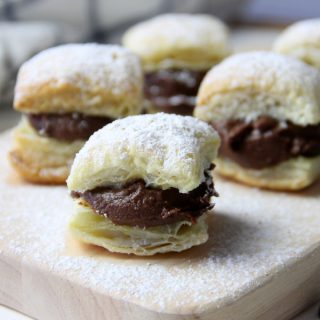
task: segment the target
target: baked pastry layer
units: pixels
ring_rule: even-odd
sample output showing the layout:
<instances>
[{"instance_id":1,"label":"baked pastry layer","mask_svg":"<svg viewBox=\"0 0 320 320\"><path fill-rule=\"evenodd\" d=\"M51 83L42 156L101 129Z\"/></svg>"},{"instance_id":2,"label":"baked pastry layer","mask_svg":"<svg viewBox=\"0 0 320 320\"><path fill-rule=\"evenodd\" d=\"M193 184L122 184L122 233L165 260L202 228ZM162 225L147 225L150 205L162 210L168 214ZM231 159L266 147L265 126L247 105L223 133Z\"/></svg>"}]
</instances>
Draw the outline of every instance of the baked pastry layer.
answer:
<instances>
[{"instance_id":1,"label":"baked pastry layer","mask_svg":"<svg viewBox=\"0 0 320 320\"><path fill-rule=\"evenodd\" d=\"M94 214L92 209L77 205L76 210L76 214L70 224L70 229L73 235L83 242L97 245L103 247L112 252L117 252L131 254L141 255L145 256L174 251L179 252L187 249L193 246L199 245L207 241L208 237L206 219L205 215L198 218L197 223L193 223L189 221L184 221L169 225L147 228L143 228L128 226L115 225L107 218Z\"/></svg>"},{"instance_id":2,"label":"baked pastry layer","mask_svg":"<svg viewBox=\"0 0 320 320\"><path fill-rule=\"evenodd\" d=\"M138 57L127 50L118 46L97 44L68 44L45 50L23 64L19 71L15 91L14 105L15 109L27 113L64 113L77 112L89 115L96 115L117 118L140 113L142 108L143 82L143 76Z\"/></svg>"},{"instance_id":3,"label":"baked pastry layer","mask_svg":"<svg viewBox=\"0 0 320 320\"><path fill-rule=\"evenodd\" d=\"M269 189L294 191L302 189L310 185L318 179L320 175L320 156L311 158L300 157L288 160L272 167L259 170L247 169L242 167L231 160L224 158L217 158L215 162L217 166L216 170L219 174L249 185Z\"/></svg>"},{"instance_id":4,"label":"baked pastry layer","mask_svg":"<svg viewBox=\"0 0 320 320\"><path fill-rule=\"evenodd\" d=\"M41 136L32 128L26 119L22 119L21 123L17 127L14 132L13 137L14 146L9 155L10 162L20 175L31 182L56 184L65 183L70 171L71 166L76 153L80 150L84 143L82 140L77 140L73 142L64 142L54 139Z\"/></svg>"},{"instance_id":5,"label":"baked pastry layer","mask_svg":"<svg viewBox=\"0 0 320 320\"><path fill-rule=\"evenodd\" d=\"M230 119L243 119L250 121L262 115L267 115L282 120L288 120L295 124L305 126L311 124L318 124L320 120L320 75L317 70L293 58L270 52L252 52L237 54L227 59L210 71L205 77L200 87L194 114L197 118L209 122Z\"/></svg>"},{"instance_id":6,"label":"baked pastry layer","mask_svg":"<svg viewBox=\"0 0 320 320\"><path fill-rule=\"evenodd\" d=\"M123 185L131 181L142 179L149 186L162 189L177 188L180 192L185 193L197 188L205 178L204 173L209 167L217 152L220 142L218 134L207 124L194 118L160 113L159 114L134 116L115 121L93 134L85 145L77 155L74 162L67 182L69 190L81 192L103 186L112 186Z\"/></svg>"},{"instance_id":7,"label":"baked pastry layer","mask_svg":"<svg viewBox=\"0 0 320 320\"><path fill-rule=\"evenodd\" d=\"M284 30L276 40L273 47L273 50L280 53L292 56L301 60L315 67L320 68L320 18L305 20L295 23Z\"/></svg>"},{"instance_id":8,"label":"baked pastry layer","mask_svg":"<svg viewBox=\"0 0 320 320\"><path fill-rule=\"evenodd\" d=\"M218 19L208 15L172 14L164 14L138 24L129 29L125 34L123 38L123 45L137 54L141 59L144 70L156 70L166 68L183 68L195 70L200 70L207 69L220 61L227 56L230 52L228 41L228 31L226 26Z\"/></svg>"}]
</instances>

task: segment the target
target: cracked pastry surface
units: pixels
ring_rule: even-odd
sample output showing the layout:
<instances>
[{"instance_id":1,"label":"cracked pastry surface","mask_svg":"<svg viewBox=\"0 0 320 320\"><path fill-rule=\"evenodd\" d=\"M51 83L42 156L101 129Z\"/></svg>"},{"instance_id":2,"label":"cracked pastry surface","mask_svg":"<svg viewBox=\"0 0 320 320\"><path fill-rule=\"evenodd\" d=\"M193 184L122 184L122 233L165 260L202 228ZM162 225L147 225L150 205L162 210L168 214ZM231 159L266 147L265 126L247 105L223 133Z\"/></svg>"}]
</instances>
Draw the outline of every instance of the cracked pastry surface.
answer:
<instances>
[{"instance_id":1,"label":"cracked pastry surface","mask_svg":"<svg viewBox=\"0 0 320 320\"><path fill-rule=\"evenodd\" d=\"M15 129L13 133L13 148L9 154L9 159L12 165L22 177L31 182L37 183L54 184L63 184L68 176L75 154L80 150L84 143L82 140L76 140L71 142L61 141L43 136L39 135L30 125L26 119L22 119L20 123Z\"/></svg>"}]
</instances>

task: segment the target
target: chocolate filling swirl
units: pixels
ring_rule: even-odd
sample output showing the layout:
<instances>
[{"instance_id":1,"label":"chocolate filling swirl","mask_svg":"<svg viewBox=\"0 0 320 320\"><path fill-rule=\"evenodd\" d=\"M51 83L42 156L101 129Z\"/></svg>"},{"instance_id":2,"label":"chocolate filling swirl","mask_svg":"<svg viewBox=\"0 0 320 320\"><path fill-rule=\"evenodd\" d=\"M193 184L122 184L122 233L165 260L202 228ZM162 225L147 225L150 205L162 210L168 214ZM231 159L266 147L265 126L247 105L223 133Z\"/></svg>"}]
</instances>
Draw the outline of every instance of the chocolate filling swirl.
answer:
<instances>
[{"instance_id":1,"label":"chocolate filling swirl","mask_svg":"<svg viewBox=\"0 0 320 320\"><path fill-rule=\"evenodd\" d=\"M75 140L86 140L96 131L103 127L107 124L115 120L107 117L89 116L78 113L70 113L68 114L28 114L27 117L29 122L34 129L41 135L57 139L58 140L74 141Z\"/></svg>"},{"instance_id":2,"label":"chocolate filling swirl","mask_svg":"<svg viewBox=\"0 0 320 320\"><path fill-rule=\"evenodd\" d=\"M80 198L84 200L84 204L90 206L96 214L102 215L107 217L114 223L118 225L125 225L143 227L150 227L166 225L186 220L193 221L198 217L208 210L212 209L214 205L210 201L210 197L218 195L215 190L211 175L208 170L205 173L205 181L195 189L188 193L180 193L178 189L172 188L165 190L148 187L143 180L131 182L120 188L101 187L81 193L72 191L71 195L75 198Z\"/></svg>"},{"instance_id":3,"label":"chocolate filling swirl","mask_svg":"<svg viewBox=\"0 0 320 320\"><path fill-rule=\"evenodd\" d=\"M184 115L192 115L195 104L195 99L199 86L207 71L208 70L194 71L190 70L166 69L153 72L145 73L145 82L144 93L147 99L151 101L154 106L160 111Z\"/></svg>"},{"instance_id":4,"label":"chocolate filling swirl","mask_svg":"<svg viewBox=\"0 0 320 320\"><path fill-rule=\"evenodd\" d=\"M262 116L254 121L248 122L241 120L231 120L212 123L212 126L217 130L221 137L222 143L219 153L222 157L229 158L243 167L254 169L261 169L270 167L292 158L300 156L309 157L320 156L320 125L309 125L304 127L296 125L288 121L280 121L268 116Z\"/></svg>"}]
</instances>

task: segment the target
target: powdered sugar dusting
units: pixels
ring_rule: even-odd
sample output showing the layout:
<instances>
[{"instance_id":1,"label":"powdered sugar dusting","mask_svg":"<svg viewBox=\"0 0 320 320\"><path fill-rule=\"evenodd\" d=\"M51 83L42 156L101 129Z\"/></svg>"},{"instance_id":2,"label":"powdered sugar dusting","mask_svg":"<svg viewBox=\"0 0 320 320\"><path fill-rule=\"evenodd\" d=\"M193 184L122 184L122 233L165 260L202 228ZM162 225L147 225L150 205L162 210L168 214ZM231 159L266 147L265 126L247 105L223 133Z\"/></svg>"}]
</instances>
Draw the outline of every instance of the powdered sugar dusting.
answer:
<instances>
[{"instance_id":1,"label":"powdered sugar dusting","mask_svg":"<svg viewBox=\"0 0 320 320\"><path fill-rule=\"evenodd\" d=\"M71 190L89 190L97 186L106 185L123 184L130 180L139 178L144 180L149 184L166 189L172 187L178 188L182 192L188 192L196 188L204 178L204 172L216 156L220 140L217 133L207 124L192 117L188 117L158 113L160 114L132 116L113 122L95 133L76 156L68 181L68 185Z\"/></svg>"},{"instance_id":2,"label":"powdered sugar dusting","mask_svg":"<svg viewBox=\"0 0 320 320\"><path fill-rule=\"evenodd\" d=\"M136 85L134 83L141 80L141 69L139 59L129 51L119 46L90 43L88 44L71 44L63 45L45 50L38 54L28 61L24 63L20 69L17 82L17 93L18 95L20 86L33 86L55 81L57 86L67 84L71 84L85 89L89 86L96 86L96 89L103 88L112 88L114 95L122 95Z\"/></svg>"},{"instance_id":3,"label":"powdered sugar dusting","mask_svg":"<svg viewBox=\"0 0 320 320\"><path fill-rule=\"evenodd\" d=\"M231 118L246 118L250 120L260 115L267 114L279 119L289 120L298 125L318 124L320 120L320 74L318 70L294 58L271 52L258 51L236 54L228 58L208 72L200 86L195 114L200 118L210 120Z\"/></svg>"},{"instance_id":4,"label":"powdered sugar dusting","mask_svg":"<svg viewBox=\"0 0 320 320\"><path fill-rule=\"evenodd\" d=\"M319 185L302 193L290 194L261 191L215 179L220 196L216 205L215 215L210 217L210 239L208 243L180 254L161 255L149 258L138 258L131 256L116 255L90 247L82 247L81 252L73 251L68 239L67 224L72 214L72 202L65 187L51 187L30 185L12 182L12 172L8 166L5 154L8 147L8 134L0 138L1 155L0 162L0 240L3 258L8 254L14 255L25 264L36 264L62 277L92 289L93 291L138 304L150 309L165 312L181 313L200 312L210 307L223 306L241 297L248 292L256 289L275 275L278 271L287 270L288 266L304 257L314 246L320 247Z\"/></svg>"},{"instance_id":5,"label":"powdered sugar dusting","mask_svg":"<svg viewBox=\"0 0 320 320\"><path fill-rule=\"evenodd\" d=\"M201 14L197 15L181 14L163 14L147 21L140 23L129 29L128 34L134 38L133 40L147 40L153 37L158 37L159 41L166 40L173 44L181 41L182 38L185 42L186 46L191 44L196 47L198 46L202 47L204 38L210 41L216 40L217 44L224 46L225 44L227 33L227 27L220 21L212 16Z\"/></svg>"},{"instance_id":6,"label":"powdered sugar dusting","mask_svg":"<svg viewBox=\"0 0 320 320\"><path fill-rule=\"evenodd\" d=\"M317 19L312 19L300 21L290 26L279 36L274 45L274 49L279 52L285 52L292 48L296 48L299 46L306 46L310 45L320 49L320 18L315 18Z\"/></svg>"},{"instance_id":7,"label":"powdered sugar dusting","mask_svg":"<svg viewBox=\"0 0 320 320\"><path fill-rule=\"evenodd\" d=\"M204 84L205 85L213 81L218 82L220 78L225 79L230 79L229 90L246 87L246 85L250 87L254 85L262 88L275 87L281 91L286 91L290 92L290 88L301 88L313 96L318 91L320 82L320 74L313 68L296 59L271 52L257 51L237 54L225 60L219 65L213 68L205 77Z\"/></svg>"},{"instance_id":8,"label":"powdered sugar dusting","mask_svg":"<svg viewBox=\"0 0 320 320\"><path fill-rule=\"evenodd\" d=\"M199 68L206 69L229 54L230 52L228 37L228 30L222 21L212 16L203 14L176 14L164 14L137 24L129 29L125 34L123 38L123 42L125 46L140 56L146 69L154 68L159 64L164 67L174 67L173 61L182 63L190 60L192 63L183 65L189 67L198 65Z\"/></svg>"}]
</instances>

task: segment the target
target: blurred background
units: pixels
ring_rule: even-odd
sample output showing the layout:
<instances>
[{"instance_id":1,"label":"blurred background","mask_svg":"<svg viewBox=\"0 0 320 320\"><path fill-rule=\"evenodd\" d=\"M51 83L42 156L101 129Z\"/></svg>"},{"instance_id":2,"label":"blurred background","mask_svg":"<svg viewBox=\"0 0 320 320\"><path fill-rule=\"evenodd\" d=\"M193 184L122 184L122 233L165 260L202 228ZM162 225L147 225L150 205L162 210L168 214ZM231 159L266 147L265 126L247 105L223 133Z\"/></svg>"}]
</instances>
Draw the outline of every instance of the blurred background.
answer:
<instances>
[{"instance_id":1,"label":"blurred background","mask_svg":"<svg viewBox=\"0 0 320 320\"><path fill-rule=\"evenodd\" d=\"M10 127L17 121L18 115L12 111L12 104L13 92L16 75L20 65L26 60L43 49L63 43L72 42L86 42L90 41L106 43L118 43L122 34L129 26L153 16L167 12L211 13L223 19L231 28L234 51L243 51L253 49L266 49L270 48L272 41L284 27L298 20L314 17L320 17L320 0L176 0L36 0L0 0L0 130Z\"/></svg>"}]
</instances>

